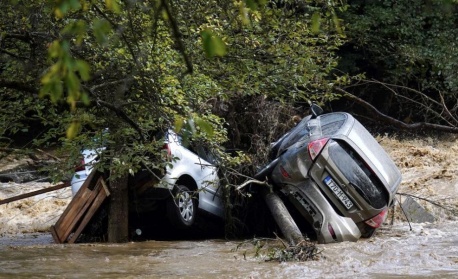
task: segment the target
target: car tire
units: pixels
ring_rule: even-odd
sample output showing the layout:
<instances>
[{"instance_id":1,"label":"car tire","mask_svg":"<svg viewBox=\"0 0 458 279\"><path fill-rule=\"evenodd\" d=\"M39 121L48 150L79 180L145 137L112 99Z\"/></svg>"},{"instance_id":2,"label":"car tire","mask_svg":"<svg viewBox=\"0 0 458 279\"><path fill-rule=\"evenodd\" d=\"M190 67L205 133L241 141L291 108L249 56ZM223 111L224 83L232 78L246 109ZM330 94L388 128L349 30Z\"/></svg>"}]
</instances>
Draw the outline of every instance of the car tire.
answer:
<instances>
[{"instance_id":1,"label":"car tire","mask_svg":"<svg viewBox=\"0 0 458 279\"><path fill-rule=\"evenodd\" d=\"M189 188L183 185L176 185L173 192L173 196L167 201L167 215L170 221L173 226L179 229L187 229L191 228L194 223L196 218L197 208L197 202L195 198Z\"/></svg>"},{"instance_id":2,"label":"car tire","mask_svg":"<svg viewBox=\"0 0 458 279\"><path fill-rule=\"evenodd\" d=\"M375 234L376 228L371 227L365 224L363 224L357 227L361 228L360 229L361 233L361 237L364 238L369 238L373 236Z\"/></svg>"}]
</instances>

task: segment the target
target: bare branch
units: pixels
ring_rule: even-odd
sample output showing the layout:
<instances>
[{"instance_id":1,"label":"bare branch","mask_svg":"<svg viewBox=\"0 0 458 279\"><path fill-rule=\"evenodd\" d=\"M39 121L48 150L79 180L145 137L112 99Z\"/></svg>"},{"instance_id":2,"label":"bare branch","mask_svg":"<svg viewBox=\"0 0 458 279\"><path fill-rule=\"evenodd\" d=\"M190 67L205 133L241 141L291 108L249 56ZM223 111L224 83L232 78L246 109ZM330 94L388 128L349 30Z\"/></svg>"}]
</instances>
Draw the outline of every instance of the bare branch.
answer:
<instances>
[{"instance_id":1,"label":"bare branch","mask_svg":"<svg viewBox=\"0 0 458 279\"><path fill-rule=\"evenodd\" d=\"M250 184L254 183L260 185L266 185L268 188L269 184L267 181L262 181L254 179L252 179L247 181L246 181L237 187L236 190L238 191Z\"/></svg>"},{"instance_id":2,"label":"bare branch","mask_svg":"<svg viewBox=\"0 0 458 279\"><path fill-rule=\"evenodd\" d=\"M442 93L439 92L439 94L441 101L442 106L447 116L455 122L455 124L458 124L458 120L453 116L447 107L445 103L444 97L443 97Z\"/></svg>"},{"instance_id":3,"label":"bare branch","mask_svg":"<svg viewBox=\"0 0 458 279\"><path fill-rule=\"evenodd\" d=\"M404 130L432 129L433 130L446 132L453 133L458 133L458 127L452 126L447 126L438 124L434 124L425 122L421 122L412 124L408 124L406 123L386 115L382 113L376 108L372 105L360 98L356 96L341 88L336 87L335 90L343 94L343 98L344 97L357 103L362 106L373 116L375 120L378 120L397 128Z\"/></svg>"},{"instance_id":4,"label":"bare branch","mask_svg":"<svg viewBox=\"0 0 458 279\"><path fill-rule=\"evenodd\" d=\"M93 86L88 90L93 93L98 90L102 88L109 87L110 87L121 84L134 81L134 78L125 78L123 79L117 80L109 82L107 82L99 84Z\"/></svg>"},{"instance_id":5,"label":"bare branch","mask_svg":"<svg viewBox=\"0 0 458 279\"><path fill-rule=\"evenodd\" d=\"M30 82L26 83L24 83L16 81L11 81L0 79L0 87L14 89L31 93L37 93L38 91L37 89L31 86L30 87Z\"/></svg>"},{"instance_id":6,"label":"bare branch","mask_svg":"<svg viewBox=\"0 0 458 279\"><path fill-rule=\"evenodd\" d=\"M443 209L451 212L455 212L455 210L451 208L447 208L447 207L434 201L430 199L425 198L418 196L410 194L398 192L397 194L401 196L406 196L418 199L424 201L425 201L432 204L433 205Z\"/></svg>"},{"instance_id":7,"label":"bare branch","mask_svg":"<svg viewBox=\"0 0 458 279\"><path fill-rule=\"evenodd\" d=\"M181 33L179 29L178 24L173 13L171 12L168 0L161 0L161 4L167 14L176 42L181 53L182 54L186 64L187 68L187 72L185 72L185 74L187 73L191 74L193 71L193 66L190 59L185 50L185 47L183 42Z\"/></svg>"},{"instance_id":8,"label":"bare branch","mask_svg":"<svg viewBox=\"0 0 458 279\"><path fill-rule=\"evenodd\" d=\"M407 101L425 109L429 113L441 119L451 126L454 127L458 125L458 121L453 115L447 107L444 99L442 94L438 91L439 98L442 100L438 101L418 90L405 86L387 83L375 80L361 80L361 82L345 87L347 88L359 86L366 84L375 84L379 85L383 87L389 91L394 95L399 98L403 99ZM421 97L424 101L420 102L399 93L396 89L398 89L413 93ZM437 110L433 109L431 105L437 106ZM441 112L438 112L440 108Z\"/></svg>"}]
</instances>

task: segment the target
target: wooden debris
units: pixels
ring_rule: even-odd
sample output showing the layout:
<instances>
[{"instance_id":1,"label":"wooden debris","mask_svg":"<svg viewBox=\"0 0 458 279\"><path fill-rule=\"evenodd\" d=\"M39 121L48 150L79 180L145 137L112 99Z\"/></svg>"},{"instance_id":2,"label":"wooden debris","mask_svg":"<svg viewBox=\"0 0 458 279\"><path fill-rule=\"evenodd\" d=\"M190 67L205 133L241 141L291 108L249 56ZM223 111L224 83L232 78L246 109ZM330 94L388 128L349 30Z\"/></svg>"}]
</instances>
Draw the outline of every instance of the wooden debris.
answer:
<instances>
[{"instance_id":1,"label":"wooden debris","mask_svg":"<svg viewBox=\"0 0 458 279\"><path fill-rule=\"evenodd\" d=\"M58 185L46 188L31 192L12 197L1 200L0 201L0 205L4 204L23 199L27 198L41 194L57 190L70 186L71 185L67 182L68 183L63 183Z\"/></svg>"},{"instance_id":2,"label":"wooden debris","mask_svg":"<svg viewBox=\"0 0 458 279\"><path fill-rule=\"evenodd\" d=\"M89 176L67 207L55 225L51 227L51 231L53 238L56 243L74 243L103 202L110 194L107 187L104 179L101 173L93 171Z\"/></svg>"}]
</instances>

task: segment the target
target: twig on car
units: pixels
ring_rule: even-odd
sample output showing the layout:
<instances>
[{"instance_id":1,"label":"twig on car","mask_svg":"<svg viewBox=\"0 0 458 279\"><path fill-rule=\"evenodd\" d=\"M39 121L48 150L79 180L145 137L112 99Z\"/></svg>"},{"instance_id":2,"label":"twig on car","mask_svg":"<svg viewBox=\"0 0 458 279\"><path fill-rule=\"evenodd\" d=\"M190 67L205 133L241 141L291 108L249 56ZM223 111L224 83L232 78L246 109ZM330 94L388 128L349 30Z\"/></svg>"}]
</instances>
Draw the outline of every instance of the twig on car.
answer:
<instances>
[{"instance_id":1,"label":"twig on car","mask_svg":"<svg viewBox=\"0 0 458 279\"><path fill-rule=\"evenodd\" d=\"M253 183L260 185L267 185L265 186L269 187L269 185L268 181L262 181L254 179L249 179L251 180L246 181L237 187L236 190L238 191L245 187L246 186Z\"/></svg>"}]
</instances>

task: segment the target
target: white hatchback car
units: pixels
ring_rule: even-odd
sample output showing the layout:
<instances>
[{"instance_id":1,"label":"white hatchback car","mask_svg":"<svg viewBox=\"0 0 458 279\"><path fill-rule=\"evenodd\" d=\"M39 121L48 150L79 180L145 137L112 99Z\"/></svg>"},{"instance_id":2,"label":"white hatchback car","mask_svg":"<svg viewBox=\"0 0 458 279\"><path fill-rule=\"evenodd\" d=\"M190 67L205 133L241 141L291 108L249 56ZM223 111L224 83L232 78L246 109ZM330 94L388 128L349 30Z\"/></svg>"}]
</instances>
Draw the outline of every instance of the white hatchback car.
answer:
<instances>
[{"instance_id":1,"label":"white hatchback car","mask_svg":"<svg viewBox=\"0 0 458 279\"><path fill-rule=\"evenodd\" d=\"M199 210L207 212L224 219L224 205L222 199L222 194L219 190L219 179L217 174L217 170L210 154L201 146L192 147L193 151L183 146L181 137L170 129L165 134L165 141L164 148L167 153L167 157L171 159L170 164L167 164L165 174L160 181L152 186L153 194L158 193L155 199L160 200L165 200L168 218L172 224L177 228L182 229L190 228L194 223ZM99 154L104 151L104 147L97 150L82 150L83 160L81 166L74 174L71 181L72 194L75 195L89 175L93 169L94 165L98 162Z\"/></svg>"}]
</instances>

